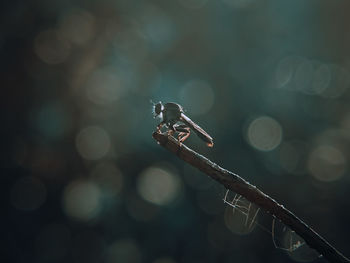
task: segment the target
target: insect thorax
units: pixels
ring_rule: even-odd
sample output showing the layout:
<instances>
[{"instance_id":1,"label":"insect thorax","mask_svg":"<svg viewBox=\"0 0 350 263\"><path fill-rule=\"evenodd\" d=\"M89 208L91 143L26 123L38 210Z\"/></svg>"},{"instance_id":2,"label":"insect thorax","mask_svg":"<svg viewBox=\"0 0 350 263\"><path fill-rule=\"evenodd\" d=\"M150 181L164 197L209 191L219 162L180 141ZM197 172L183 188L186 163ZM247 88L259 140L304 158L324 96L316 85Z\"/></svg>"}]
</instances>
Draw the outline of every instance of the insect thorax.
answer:
<instances>
[{"instance_id":1,"label":"insect thorax","mask_svg":"<svg viewBox=\"0 0 350 263\"><path fill-rule=\"evenodd\" d=\"M173 103L167 103L164 105L163 116L165 122L170 124L174 124L179 121L181 117L181 113L183 112L182 108L179 104Z\"/></svg>"}]
</instances>

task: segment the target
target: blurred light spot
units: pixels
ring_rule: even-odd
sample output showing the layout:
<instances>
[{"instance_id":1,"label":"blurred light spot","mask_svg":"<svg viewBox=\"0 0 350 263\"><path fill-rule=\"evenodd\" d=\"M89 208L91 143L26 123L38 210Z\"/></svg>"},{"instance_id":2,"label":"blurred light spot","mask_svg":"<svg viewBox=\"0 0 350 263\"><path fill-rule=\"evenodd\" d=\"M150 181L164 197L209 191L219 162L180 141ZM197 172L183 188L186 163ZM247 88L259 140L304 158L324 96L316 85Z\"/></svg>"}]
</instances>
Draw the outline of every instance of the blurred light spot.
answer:
<instances>
[{"instance_id":1,"label":"blurred light spot","mask_svg":"<svg viewBox=\"0 0 350 263\"><path fill-rule=\"evenodd\" d=\"M346 167L346 160L344 154L338 149L332 146L326 145L320 145L311 153L308 162L308 167L310 172L312 176L321 181L328 182L334 181L340 179L344 174Z\"/></svg>"},{"instance_id":2,"label":"blurred light spot","mask_svg":"<svg viewBox=\"0 0 350 263\"><path fill-rule=\"evenodd\" d=\"M287 58L283 58L279 63L276 70L276 79L277 85L278 87L282 87L289 83L292 78L294 74L296 64L297 60L295 57L285 57Z\"/></svg>"},{"instance_id":3,"label":"blurred light spot","mask_svg":"<svg viewBox=\"0 0 350 263\"><path fill-rule=\"evenodd\" d=\"M124 240L119 240L110 245L108 249L107 248L106 261L108 263L123 262L134 263L138 263L142 261L142 255L140 250L135 241L131 239L122 239Z\"/></svg>"},{"instance_id":4,"label":"blurred light spot","mask_svg":"<svg viewBox=\"0 0 350 263\"><path fill-rule=\"evenodd\" d=\"M317 61L309 60L305 58L296 56L290 56L282 59L279 63L276 70L276 79L277 87L289 89L293 90L297 90L309 95L319 95L329 87L330 83L331 76L331 72L328 66Z\"/></svg>"},{"instance_id":5,"label":"blurred light spot","mask_svg":"<svg viewBox=\"0 0 350 263\"><path fill-rule=\"evenodd\" d=\"M233 8L246 8L251 6L256 0L222 0L223 2Z\"/></svg>"},{"instance_id":6,"label":"blurred light spot","mask_svg":"<svg viewBox=\"0 0 350 263\"><path fill-rule=\"evenodd\" d=\"M14 207L20 210L29 211L38 209L45 202L47 193L45 185L38 179L34 177L28 177L22 177L18 179L12 187L11 192L11 202Z\"/></svg>"},{"instance_id":7,"label":"blurred light spot","mask_svg":"<svg viewBox=\"0 0 350 263\"><path fill-rule=\"evenodd\" d=\"M331 73L329 67L325 64L319 64L314 70L312 85L311 84L312 88L311 89L314 93L319 94L321 93L328 88L330 83L331 77Z\"/></svg>"},{"instance_id":8,"label":"blurred light spot","mask_svg":"<svg viewBox=\"0 0 350 263\"><path fill-rule=\"evenodd\" d=\"M68 130L70 125L70 121L68 115L63 106L58 103L52 103L43 106L36 114L35 119L35 125L38 130L44 135L49 138L56 139L54 138L59 138L64 135L64 133Z\"/></svg>"},{"instance_id":9,"label":"blurred light spot","mask_svg":"<svg viewBox=\"0 0 350 263\"><path fill-rule=\"evenodd\" d=\"M175 33L176 35L176 30L175 25L170 16L161 9L155 6L150 5L143 8L141 13L140 13L138 18L143 32L147 38L150 44L156 52L159 52L166 49L170 47L170 46L176 38Z\"/></svg>"},{"instance_id":10,"label":"blurred light spot","mask_svg":"<svg viewBox=\"0 0 350 263\"><path fill-rule=\"evenodd\" d=\"M288 142L283 142L280 147L280 158L281 166L288 172L292 174L302 174L306 172L306 167L305 160L307 159L308 149L307 144L302 141L290 141Z\"/></svg>"},{"instance_id":11,"label":"blurred light spot","mask_svg":"<svg viewBox=\"0 0 350 263\"><path fill-rule=\"evenodd\" d=\"M311 89L312 85L311 86L312 81L313 71L313 67L311 61L304 59L298 66L295 72L295 82L296 88L302 91L307 93L311 93Z\"/></svg>"},{"instance_id":12,"label":"blurred light spot","mask_svg":"<svg viewBox=\"0 0 350 263\"><path fill-rule=\"evenodd\" d=\"M330 83L325 90L322 91L321 95L325 97L332 98L337 98L342 95L343 95L345 91L349 88L350 82L350 75L348 71L348 70L337 65L330 65L329 67L331 72Z\"/></svg>"},{"instance_id":13,"label":"blurred light spot","mask_svg":"<svg viewBox=\"0 0 350 263\"><path fill-rule=\"evenodd\" d=\"M35 52L39 58L43 61L48 64L57 64L61 63L65 61L69 55L70 51L70 46L68 42L61 39L58 34L55 30L48 30L40 32L35 38L34 43L34 48Z\"/></svg>"},{"instance_id":14,"label":"blurred light spot","mask_svg":"<svg viewBox=\"0 0 350 263\"><path fill-rule=\"evenodd\" d=\"M65 189L63 195L63 205L64 211L66 215L72 218L82 221L88 221L92 219L96 218L101 210L101 193L99 188L93 183L89 181L83 180L77 180L70 183Z\"/></svg>"},{"instance_id":15,"label":"blurred light spot","mask_svg":"<svg viewBox=\"0 0 350 263\"><path fill-rule=\"evenodd\" d=\"M110 194L114 195L120 193L121 190L123 185L123 176L121 172L114 164L110 163L100 163L92 170L91 175L91 179L102 189L104 193L108 192Z\"/></svg>"},{"instance_id":16,"label":"blurred light spot","mask_svg":"<svg viewBox=\"0 0 350 263\"><path fill-rule=\"evenodd\" d=\"M311 262L316 260L321 257L320 256L317 252L306 245L304 245L299 248L291 252L286 253L290 256L291 260L292 259L297 262ZM295 244L298 245L299 243Z\"/></svg>"},{"instance_id":17,"label":"blurred light spot","mask_svg":"<svg viewBox=\"0 0 350 263\"><path fill-rule=\"evenodd\" d=\"M204 81L198 80L191 80L184 85L180 91L179 97L181 102L185 109L190 109L191 115L197 115L204 114L209 111L212 107L214 103L214 93L212 89L208 83Z\"/></svg>"},{"instance_id":18,"label":"blurred light spot","mask_svg":"<svg viewBox=\"0 0 350 263\"><path fill-rule=\"evenodd\" d=\"M97 70L90 75L87 81L87 85L86 89L87 93L87 97L93 102L100 105L111 103L115 101L121 97L125 91L122 79L117 75L115 70L106 68Z\"/></svg>"},{"instance_id":19,"label":"blurred light spot","mask_svg":"<svg viewBox=\"0 0 350 263\"><path fill-rule=\"evenodd\" d=\"M161 257L163 258L159 258L153 261L153 263L175 263L177 262L173 259L168 257Z\"/></svg>"},{"instance_id":20,"label":"blurred light spot","mask_svg":"<svg viewBox=\"0 0 350 263\"><path fill-rule=\"evenodd\" d=\"M107 134L105 130L97 126L90 126L82 129L79 133L76 138L76 146L78 151L83 158L90 160L96 160L104 157L109 150L111 145L110 138L108 134Z\"/></svg>"},{"instance_id":21,"label":"blurred light spot","mask_svg":"<svg viewBox=\"0 0 350 263\"><path fill-rule=\"evenodd\" d=\"M255 223L251 224L251 218L248 218L248 222L247 220L247 216L241 212L231 207L226 207L225 209L224 216L225 224L230 231L237 234L244 235L249 234L254 229L256 225ZM248 203L247 206L249 205ZM253 214L252 217L254 216Z\"/></svg>"},{"instance_id":22,"label":"blurred light spot","mask_svg":"<svg viewBox=\"0 0 350 263\"><path fill-rule=\"evenodd\" d=\"M247 134L247 138L250 144L255 148L261 151L270 151L274 149L281 143L282 137L282 129L279 123L275 120L270 117L266 116L262 116L255 119L249 124Z\"/></svg>"},{"instance_id":23,"label":"blurred light spot","mask_svg":"<svg viewBox=\"0 0 350 263\"><path fill-rule=\"evenodd\" d=\"M330 81L330 72L328 66L320 63L316 61L306 60L308 59L303 59L301 63L297 67L295 74L295 84L297 89L307 94L312 95L319 94L325 90L328 86Z\"/></svg>"},{"instance_id":24,"label":"blurred light spot","mask_svg":"<svg viewBox=\"0 0 350 263\"><path fill-rule=\"evenodd\" d=\"M46 225L40 232L37 238L37 242L36 242L38 254L39 261L46 262L62 261L65 256L70 248L71 244L71 235L70 231L66 226L62 224L58 224L54 223L55 224Z\"/></svg>"},{"instance_id":25,"label":"blurred light spot","mask_svg":"<svg viewBox=\"0 0 350 263\"><path fill-rule=\"evenodd\" d=\"M349 131L350 133L350 112L346 113L344 117L342 119L340 123L341 127L345 130L346 130L346 133L349 134L350 134Z\"/></svg>"},{"instance_id":26,"label":"blurred light spot","mask_svg":"<svg viewBox=\"0 0 350 263\"><path fill-rule=\"evenodd\" d=\"M178 195L180 190L180 182L177 176L168 171L161 168L155 167L149 167L142 172L139 176L137 182L137 189L140 195L146 200L152 203L159 205L165 205L169 203L175 199Z\"/></svg>"},{"instance_id":27,"label":"blurred light spot","mask_svg":"<svg viewBox=\"0 0 350 263\"><path fill-rule=\"evenodd\" d=\"M207 4L208 0L177 0L181 3L180 4L187 8L193 9L197 9L201 8L205 5Z\"/></svg>"},{"instance_id":28,"label":"blurred light spot","mask_svg":"<svg viewBox=\"0 0 350 263\"><path fill-rule=\"evenodd\" d=\"M95 25L95 18L88 12L84 10L74 9L69 12L62 17L59 28L58 32L61 38L69 41L72 43L80 45L86 44L94 35L96 30Z\"/></svg>"},{"instance_id":29,"label":"blurred light spot","mask_svg":"<svg viewBox=\"0 0 350 263\"><path fill-rule=\"evenodd\" d=\"M273 232L274 233L273 238L276 246L281 249L285 250L288 255L294 260L298 262L309 262L314 260L318 258L319 254L314 250L309 247L301 237L291 230L284 224L278 220L274 220L273 227L274 225Z\"/></svg>"},{"instance_id":30,"label":"blurred light spot","mask_svg":"<svg viewBox=\"0 0 350 263\"><path fill-rule=\"evenodd\" d=\"M315 250L310 248L300 236L295 233L295 232L288 229L285 234L283 238L283 244L282 244L284 248L288 248L291 250L286 252L294 261L301 262L310 262L316 260L320 256L318 252Z\"/></svg>"}]
</instances>

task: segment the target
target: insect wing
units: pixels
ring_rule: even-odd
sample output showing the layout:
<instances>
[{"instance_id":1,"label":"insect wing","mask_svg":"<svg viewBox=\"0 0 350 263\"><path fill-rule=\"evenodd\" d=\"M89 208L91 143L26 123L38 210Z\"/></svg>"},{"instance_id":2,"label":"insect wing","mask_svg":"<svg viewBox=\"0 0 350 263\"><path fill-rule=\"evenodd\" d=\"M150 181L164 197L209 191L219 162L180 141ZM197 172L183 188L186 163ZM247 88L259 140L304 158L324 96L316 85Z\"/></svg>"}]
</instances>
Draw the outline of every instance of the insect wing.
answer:
<instances>
[{"instance_id":1,"label":"insect wing","mask_svg":"<svg viewBox=\"0 0 350 263\"><path fill-rule=\"evenodd\" d=\"M213 140L211 136L207 133L198 125L194 122L188 117L184 114L182 112L181 117L182 121L186 124L192 129L193 129L198 136L204 141L208 143L206 144L210 147L214 146L213 145Z\"/></svg>"}]
</instances>

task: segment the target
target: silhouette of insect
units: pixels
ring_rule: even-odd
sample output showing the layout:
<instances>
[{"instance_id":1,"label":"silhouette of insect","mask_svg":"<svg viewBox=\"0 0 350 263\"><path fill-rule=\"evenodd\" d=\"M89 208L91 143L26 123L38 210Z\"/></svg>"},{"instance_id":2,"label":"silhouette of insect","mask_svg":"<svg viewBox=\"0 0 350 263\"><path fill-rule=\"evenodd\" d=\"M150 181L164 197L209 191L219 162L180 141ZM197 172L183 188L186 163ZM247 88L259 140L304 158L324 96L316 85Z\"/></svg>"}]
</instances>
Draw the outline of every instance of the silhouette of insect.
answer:
<instances>
[{"instance_id":1,"label":"silhouette of insect","mask_svg":"<svg viewBox=\"0 0 350 263\"><path fill-rule=\"evenodd\" d=\"M172 135L176 132L179 132L178 139L180 143L184 142L190 135L191 128L197 135L201 139L210 147L213 147L213 140L211 136L206 132L198 125L194 122L187 116L185 115L182 106L176 103L171 103L173 102L162 104L162 102L159 102L156 104L153 103L153 107L154 117L158 117L162 120L157 127L157 131L160 132L161 128L165 125L169 129L167 134Z\"/></svg>"}]
</instances>

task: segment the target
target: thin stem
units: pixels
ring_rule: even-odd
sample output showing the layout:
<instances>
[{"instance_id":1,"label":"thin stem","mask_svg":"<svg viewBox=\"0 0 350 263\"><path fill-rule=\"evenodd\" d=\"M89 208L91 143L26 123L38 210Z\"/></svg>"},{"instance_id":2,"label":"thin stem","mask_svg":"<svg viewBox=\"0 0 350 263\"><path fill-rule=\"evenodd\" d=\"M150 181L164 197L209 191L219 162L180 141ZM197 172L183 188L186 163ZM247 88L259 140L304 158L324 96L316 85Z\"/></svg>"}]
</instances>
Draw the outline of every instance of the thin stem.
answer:
<instances>
[{"instance_id":1,"label":"thin stem","mask_svg":"<svg viewBox=\"0 0 350 263\"><path fill-rule=\"evenodd\" d=\"M179 158L197 168L201 171L220 183L228 189L241 195L264 210L273 215L283 223L288 226L304 239L307 244L312 248L316 250L330 262L350 262L346 257L339 252L322 237L296 216L282 205L281 205L269 196L236 174L225 169L214 163L208 159L189 148L183 144L181 144L172 137L154 131L153 137L159 144L171 152L177 155Z\"/></svg>"}]
</instances>

